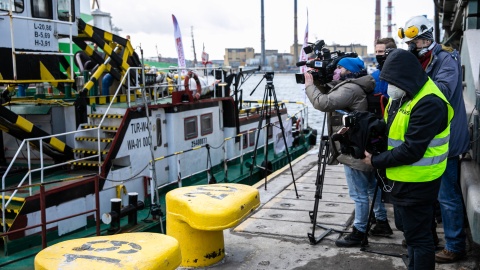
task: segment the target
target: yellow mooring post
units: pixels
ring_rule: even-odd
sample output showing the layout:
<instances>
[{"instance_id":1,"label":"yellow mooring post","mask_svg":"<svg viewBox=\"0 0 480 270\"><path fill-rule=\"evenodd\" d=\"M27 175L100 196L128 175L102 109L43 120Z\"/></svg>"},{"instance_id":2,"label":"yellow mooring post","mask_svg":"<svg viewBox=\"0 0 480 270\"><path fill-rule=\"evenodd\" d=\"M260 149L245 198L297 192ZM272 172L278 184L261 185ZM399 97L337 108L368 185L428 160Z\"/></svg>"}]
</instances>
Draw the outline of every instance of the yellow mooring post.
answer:
<instances>
[{"instance_id":1,"label":"yellow mooring post","mask_svg":"<svg viewBox=\"0 0 480 270\"><path fill-rule=\"evenodd\" d=\"M66 270L103 269L107 270L116 269L149 269L154 270L161 269L174 270L181 264L181 255L178 241L172 237L158 233L142 233L128 233L106 236L101 236L64 241L48 247L37 254L34 261L34 270L52 270L61 269Z\"/></svg>"},{"instance_id":2,"label":"yellow mooring post","mask_svg":"<svg viewBox=\"0 0 480 270\"><path fill-rule=\"evenodd\" d=\"M239 184L214 184L210 185L203 185L178 188L167 193L166 198L167 226L167 235L174 237L179 241L182 257L181 267L205 267L216 263L224 258L225 252L223 230L235 226L260 205L259 193L257 189L250 186Z\"/></svg>"}]
</instances>

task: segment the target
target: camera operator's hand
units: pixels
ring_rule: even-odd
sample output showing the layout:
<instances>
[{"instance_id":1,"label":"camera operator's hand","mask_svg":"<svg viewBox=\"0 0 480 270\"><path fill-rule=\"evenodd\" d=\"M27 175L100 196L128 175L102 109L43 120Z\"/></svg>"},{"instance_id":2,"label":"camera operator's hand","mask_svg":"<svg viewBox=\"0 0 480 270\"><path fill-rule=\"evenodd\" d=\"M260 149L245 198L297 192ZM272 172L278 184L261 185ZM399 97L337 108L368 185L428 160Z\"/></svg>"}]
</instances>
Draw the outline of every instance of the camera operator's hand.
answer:
<instances>
[{"instance_id":1,"label":"camera operator's hand","mask_svg":"<svg viewBox=\"0 0 480 270\"><path fill-rule=\"evenodd\" d=\"M312 74L308 73L310 72L306 72L304 73L305 79L305 87L307 87L311 85L313 85L313 78Z\"/></svg>"},{"instance_id":2,"label":"camera operator's hand","mask_svg":"<svg viewBox=\"0 0 480 270\"><path fill-rule=\"evenodd\" d=\"M361 160L363 161L363 162L368 165L372 166L371 159L372 155L369 152L365 151L364 150L365 158Z\"/></svg>"}]
</instances>

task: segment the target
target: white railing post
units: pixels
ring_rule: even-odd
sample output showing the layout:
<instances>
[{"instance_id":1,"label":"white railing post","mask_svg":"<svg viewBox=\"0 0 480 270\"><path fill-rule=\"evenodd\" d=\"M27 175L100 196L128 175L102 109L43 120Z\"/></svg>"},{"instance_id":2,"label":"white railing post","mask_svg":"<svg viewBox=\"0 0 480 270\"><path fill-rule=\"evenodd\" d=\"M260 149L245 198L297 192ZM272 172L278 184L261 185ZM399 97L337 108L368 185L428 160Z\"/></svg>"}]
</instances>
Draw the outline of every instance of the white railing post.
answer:
<instances>
[{"instance_id":1,"label":"white railing post","mask_svg":"<svg viewBox=\"0 0 480 270\"><path fill-rule=\"evenodd\" d=\"M228 149L227 144L226 142L222 148L224 153L224 179L228 179L228 168L227 164L228 162L227 151Z\"/></svg>"},{"instance_id":2,"label":"white railing post","mask_svg":"<svg viewBox=\"0 0 480 270\"><path fill-rule=\"evenodd\" d=\"M176 159L177 169L177 177L178 187L182 187L181 169L180 159L179 155L175 155Z\"/></svg>"}]
</instances>

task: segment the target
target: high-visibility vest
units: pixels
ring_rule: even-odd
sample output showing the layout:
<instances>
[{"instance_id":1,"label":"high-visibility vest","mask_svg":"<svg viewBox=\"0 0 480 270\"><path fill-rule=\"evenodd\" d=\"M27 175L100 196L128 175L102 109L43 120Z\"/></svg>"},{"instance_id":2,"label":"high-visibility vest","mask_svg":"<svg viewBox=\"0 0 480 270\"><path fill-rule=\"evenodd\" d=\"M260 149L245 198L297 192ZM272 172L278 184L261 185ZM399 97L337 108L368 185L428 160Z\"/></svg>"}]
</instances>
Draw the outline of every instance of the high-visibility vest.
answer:
<instances>
[{"instance_id":1,"label":"high-visibility vest","mask_svg":"<svg viewBox=\"0 0 480 270\"><path fill-rule=\"evenodd\" d=\"M427 82L411 101L407 102L400 107L390 127L388 134L388 151L401 145L405 141L404 136L407 130L411 112L414 107L421 99L427 95L433 94L439 97L447 104L448 110L448 124L447 128L435 136L429 144L422 158L418 161L412 164L388 168L386 170L386 175L390 180L405 182L426 182L434 180L440 177L445 172L448 155L448 151L450 132L450 123L454 114L453 108L442 93L430 78ZM391 99L384 114L384 118L387 123L388 117L388 108L391 102Z\"/></svg>"}]
</instances>

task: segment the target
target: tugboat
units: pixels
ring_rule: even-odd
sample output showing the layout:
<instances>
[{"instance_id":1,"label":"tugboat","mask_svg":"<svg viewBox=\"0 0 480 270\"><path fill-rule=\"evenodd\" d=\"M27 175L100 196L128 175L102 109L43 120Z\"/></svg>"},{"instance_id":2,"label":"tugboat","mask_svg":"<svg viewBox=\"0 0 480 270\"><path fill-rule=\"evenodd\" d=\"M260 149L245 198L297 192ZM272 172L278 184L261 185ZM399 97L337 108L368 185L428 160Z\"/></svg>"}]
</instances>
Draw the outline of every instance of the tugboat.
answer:
<instances>
[{"instance_id":1,"label":"tugboat","mask_svg":"<svg viewBox=\"0 0 480 270\"><path fill-rule=\"evenodd\" d=\"M0 42L0 86L1 94L0 119L1 135L0 160L2 173L1 200L1 227L0 268L32 267L34 255L51 244L68 239L133 232L165 233L165 193L179 187L219 183L253 184L308 151L316 143L316 132L308 127L296 129L297 119L306 119L306 105L291 118L287 112L286 101L274 102L243 101L240 94L244 82L260 68L231 70L229 76L231 83L226 81L225 73L216 69L185 69L173 68L153 74L146 72L142 61L143 55L135 52L129 40L86 23L81 17L79 2L54 0L40 1L0 1L0 31L4 34ZM107 74L113 77L115 91L101 91L101 78ZM201 83L203 74L212 74L214 86L205 86ZM168 82L158 74L174 74ZM101 52L94 49L93 44L99 47ZM89 66L81 58L90 60Z\"/></svg>"}]
</instances>

